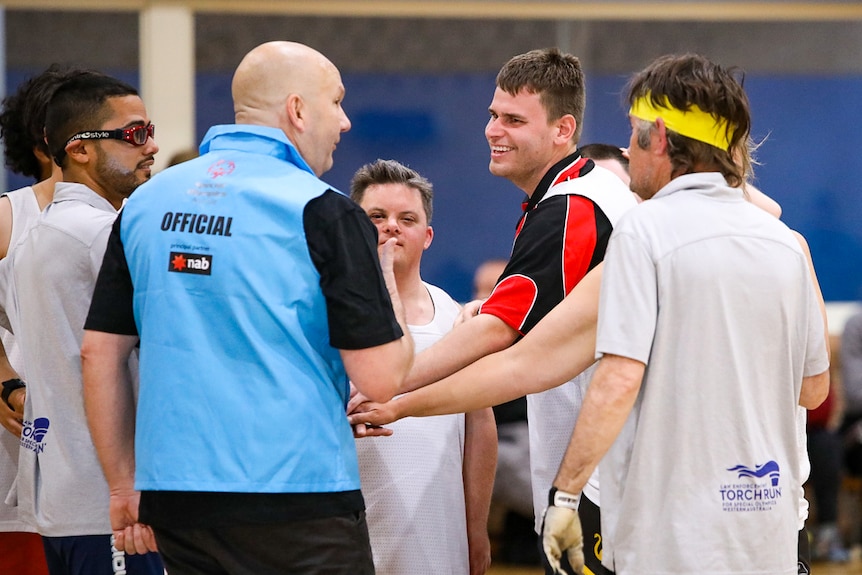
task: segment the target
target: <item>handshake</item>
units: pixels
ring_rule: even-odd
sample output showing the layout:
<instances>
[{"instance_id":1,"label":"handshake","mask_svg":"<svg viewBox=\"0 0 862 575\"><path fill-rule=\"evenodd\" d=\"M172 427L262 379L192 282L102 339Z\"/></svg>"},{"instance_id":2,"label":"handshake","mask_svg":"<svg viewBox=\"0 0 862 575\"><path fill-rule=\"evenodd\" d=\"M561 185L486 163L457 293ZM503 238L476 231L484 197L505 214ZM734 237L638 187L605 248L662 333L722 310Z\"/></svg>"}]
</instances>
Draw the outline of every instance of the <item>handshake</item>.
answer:
<instances>
[{"instance_id":1,"label":"handshake","mask_svg":"<svg viewBox=\"0 0 862 575\"><path fill-rule=\"evenodd\" d=\"M575 573L579 575L583 573L584 560L582 531L579 517L577 512L578 496L560 491L556 487L552 487L549 493L549 503L544 515L542 527L542 547L544 558L555 574L566 575L560 562L564 551L567 555L568 561Z\"/></svg>"}]
</instances>

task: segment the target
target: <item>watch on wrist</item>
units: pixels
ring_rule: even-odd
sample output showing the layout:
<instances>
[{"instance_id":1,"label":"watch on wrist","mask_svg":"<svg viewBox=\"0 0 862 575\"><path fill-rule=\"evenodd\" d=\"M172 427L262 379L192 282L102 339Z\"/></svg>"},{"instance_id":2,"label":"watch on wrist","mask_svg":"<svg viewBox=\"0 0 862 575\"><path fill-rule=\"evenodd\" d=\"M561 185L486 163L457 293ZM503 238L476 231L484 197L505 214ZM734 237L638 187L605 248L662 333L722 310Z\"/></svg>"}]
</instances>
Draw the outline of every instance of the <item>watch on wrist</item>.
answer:
<instances>
[{"instance_id":1,"label":"watch on wrist","mask_svg":"<svg viewBox=\"0 0 862 575\"><path fill-rule=\"evenodd\" d=\"M9 402L9 398L12 392L18 389L26 387L26 384L21 379L13 378L2 382L2 392L0 392L0 398L9 408L14 410L13 406Z\"/></svg>"}]
</instances>

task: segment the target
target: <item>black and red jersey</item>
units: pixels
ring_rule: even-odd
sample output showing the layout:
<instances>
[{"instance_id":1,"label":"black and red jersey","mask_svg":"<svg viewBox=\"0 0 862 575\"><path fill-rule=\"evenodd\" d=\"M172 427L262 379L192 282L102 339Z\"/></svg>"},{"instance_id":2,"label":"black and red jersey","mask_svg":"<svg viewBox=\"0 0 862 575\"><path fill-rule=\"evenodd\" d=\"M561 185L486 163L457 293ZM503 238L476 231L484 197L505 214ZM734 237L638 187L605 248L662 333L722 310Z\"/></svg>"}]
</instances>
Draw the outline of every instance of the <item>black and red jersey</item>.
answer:
<instances>
[{"instance_id":1,"label":"black and red jersey","mask_svg":"<svg viewBox=\"0 0 862 575\"><path fill-rule=\"evenodd\" d=\"M525 334L559 303L590 270L603 260L608 241L614 224L625 211L637 203L628 188L617 176L575 153L558 162L549 170L524 206L524 212L518 224L511 257L494 291L479 312L495 315L521 334Z\"/></svg>"}]
</instances>

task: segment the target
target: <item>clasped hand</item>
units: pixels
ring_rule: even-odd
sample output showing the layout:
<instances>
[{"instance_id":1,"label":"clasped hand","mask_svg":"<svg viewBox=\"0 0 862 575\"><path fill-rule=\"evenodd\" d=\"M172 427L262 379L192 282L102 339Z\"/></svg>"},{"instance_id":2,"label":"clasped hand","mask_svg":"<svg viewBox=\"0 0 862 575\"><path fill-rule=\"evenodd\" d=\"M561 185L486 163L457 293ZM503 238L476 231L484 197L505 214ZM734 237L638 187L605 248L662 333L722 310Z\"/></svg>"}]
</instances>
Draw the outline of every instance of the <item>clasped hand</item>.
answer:
<instances>
[{"instance_id":1,"label":"clasped hand","mask_svg":"<svg viewBox=\"0 0 862 575\"><path fill-rule=\"evenodd\" d=\"M348 421L353 429L354 437L358 438L384 436L389 436L393 434L392 430L382 426L398 419L393 404L394 400L383 404L370 401L351 384L350 389L351 396L347 406Z\"/></svg>"}]
</instances>

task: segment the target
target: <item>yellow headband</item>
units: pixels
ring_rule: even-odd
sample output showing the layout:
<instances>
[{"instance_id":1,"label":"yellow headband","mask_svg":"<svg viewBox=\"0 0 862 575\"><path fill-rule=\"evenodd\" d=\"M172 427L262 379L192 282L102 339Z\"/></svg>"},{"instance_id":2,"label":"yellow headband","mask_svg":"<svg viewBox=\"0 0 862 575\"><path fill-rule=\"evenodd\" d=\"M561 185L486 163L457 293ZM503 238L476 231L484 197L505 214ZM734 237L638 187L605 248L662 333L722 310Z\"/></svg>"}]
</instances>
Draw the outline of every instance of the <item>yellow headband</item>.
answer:
<instances>
[{"instance_id":1,"label":"yellow headband","mask_svg":"<svg viewBox=\"0 0 862 575\"><path fill-rule=\"evenodd\" d=\"M634 101L628 115L653 123L659 117L663 118L666 128L682 135L711 145L725 151L729 151L730 140L727 130L728 121L722 118L717 118L692 104L687 112L671 107L665 96L663 107L656 107L652 102L649 94Z\"/></svg>"}]
</instances>

